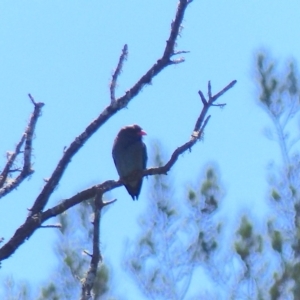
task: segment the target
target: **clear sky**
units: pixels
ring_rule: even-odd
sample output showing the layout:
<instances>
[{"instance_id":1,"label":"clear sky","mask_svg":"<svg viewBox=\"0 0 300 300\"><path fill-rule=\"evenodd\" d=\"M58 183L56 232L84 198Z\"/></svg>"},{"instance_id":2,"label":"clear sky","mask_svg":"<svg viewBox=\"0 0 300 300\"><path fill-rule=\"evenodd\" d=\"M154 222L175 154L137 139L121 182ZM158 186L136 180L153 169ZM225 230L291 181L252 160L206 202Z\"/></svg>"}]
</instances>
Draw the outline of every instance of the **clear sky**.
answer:
<instances>
[{"instance_id":1,"label":"clear sky","mask_svg":"<svg viewBox=\"0 0 300 300\"><path fill-rule=\"evenodd\" d=\"M227 194L223 207L228 220L235 220L237 210L248 207L253 215L261 216L264 207L262 203L267 193L267 165L273 159L279 160L279 149L263 135L263 129L270 124L267 116L256 103L257 93L254 83L254 57L258 50L266 49L282 63L291 56L300 61L299 23L300 1L292 1L205 1L195 0L188 9L183 22L184 30L177 42L179 50L190 50L185 63L169 67L155 78L151 86L147 86L130 105L107 122L73 159L58 188L51 199L48 207L90 186L108 179L117 179L117 174L111 156L111 150L114 137L122 126L135 123L141 125L148 134L145 140L149 150L152 142L158 139L164 146L167 155L189 138L196 119L202 107L197 93L200 88L206 95L207 81L211 80L213 92L217 92L235 78L238 84L219 100L228 104L223 110L216 108L211 110L212 117L206 129L204 140L196 145L191 153L184 154L171 172L178 187L178 194L182 194L187 183L196 180L207 162L214 162L218 165ZM29 208L43 186L43 178L49 177L62 154L63 150L109 103L109 82L124 44L128 44L129 56L124 66L116 95L122 95L162 54L178 1L164 0L143 1L139 0L83 1L54 0L50 1L26 0L19 1L1 0L0 5L0 52L1 128L0 163L4 164L6 150L12 150L23 132L33 108L27 96L30 92L35 99L45 103L43 114L38 122L34 144L34 176L15 191L1 200L0 221L0 236L8 240L17 228L25 219ZM109 197L119 199L102 218L102 243L105 254L116 268L121 263L114 258L123 252L123 241L137 231L136 219L145 209L144 199L147 193L147 180L145 180L139 202L133 202L123 187L113 191ZM53 269L52 246L55 235L51 229L37 231L9 260L3 262L0 279L11 273L18 279L25 279L32 283L43 282Z\"/></svg>"}]
</instances>

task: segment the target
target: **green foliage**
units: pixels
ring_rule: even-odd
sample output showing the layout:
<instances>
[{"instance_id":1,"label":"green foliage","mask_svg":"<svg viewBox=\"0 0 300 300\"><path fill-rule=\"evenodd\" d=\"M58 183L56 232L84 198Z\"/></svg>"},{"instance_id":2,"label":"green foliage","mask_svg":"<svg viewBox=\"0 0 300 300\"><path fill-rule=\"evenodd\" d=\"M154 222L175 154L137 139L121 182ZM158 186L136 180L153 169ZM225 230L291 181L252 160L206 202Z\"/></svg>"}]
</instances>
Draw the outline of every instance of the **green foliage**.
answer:
<instances>
[{"instance_id":1,"label":"green foliage","mask_svg":"<svg viewBox=\"0 0 300 300\"><path fill-rule=\"evenodd\" d=\"M2 284L2 295L0 294L1 299L10 300L31 300L31 292L29 287L27 283L25 282L16 282L13 277L9 276Z\"/></svg>"},{"instance_id":2,"label":"green foliage","mask_svg":"<svg viewBox=\"0 0 300 300\"><path fill-rule=\"evenodd\" d=\"M240 224L236 231L236 236L234 244L234 248L238 258L239 258L236 270L236 277L239 273L238 279L234 284L235 288L232 294L232 299L268 299L268 292L265 288L268 283L270 274L270 263L268 260L268 255L265 250L264 239L260 232L260 230L254 226L255 222L254 219L250 220L248 212L247 216L242 216L241 219Z\"/></svg>"},{"instance_id":3,"label":"green foliage","mask_svg":"<svg viewBox=\"0 0 300 300\"><path fill-rule=\"evenodd\" d=\"M46 287L44 287L42 288L40 293L41 293L40 297L38 299L45 300L43 299L48 299L59 300L60 298L60 292L58 286L53 282L52 282Z\"/></svg>"},{"instance_id":4,"label":"green foliage","mask_svg":"<svg viewBox=\"0 0 300 300\"><path fill-rule=\"evenodd\" d=\"M105 264L101 264L101 266L99 267L97 272L95 284L94 283L93 289L94 299L103 299L103 295L105 295L109 290L110 277L110 273L109 269Z\"/></svg>"},{"instance_id":5,"label":"green foliage","mask_svg":"<svg viewBox=\"0 0 300 300\"><path fill-rule=\"evenodd\" d=\"M41 290L39 300L54 299L78 299L81 292L81 282L84 277L89 265L90 257L84 255L84 249L90 249L92 246L92 224L91 224L93 212L93 201L86 201L71 209L66 213L59 216L59 222L61 226L60 230L61 234L59 235L55 250L58 261L57 269L49 284ZM97 277L93 290L94 299L100 299L108 291L109 275L108 268L103 264L98 268Z\"/></svg>"},{"instance_id":6,"label":"green foliage","mask_svg":"<svg viewBox=\"0 0 300 300\"><path fill-rule=\"evenodd\" d=\"M277 230L276 229L273 233L272 238L271 236L272 240L272 245L273 249L279 252L280 253L282 253L283 240L282 237L281 232Z\"/></svg>"},{"instance_id":7,"label":"green foliage","mask_svg":"<svg viewBox=\"0 0 300 300\"><path fill-rule=\"evenodd\" d=\"M281 200L281 197L279 193L274 189L271 191L271 195L274 200L277 201Z\"/></svg>"},{"instance_id":8,"label":"green foliage","mask_svg":"<svg viewBox=\"0 0 300 300\"><path fill-rule=\"evenodd\" d=\"M274 215L273 220L268 222L268 232L271 242L272 249L280 256L273 256L273 260L279 261L281 268L273 272L273 282L269 290L271 299L287 299L291 297L298 300L300 293L300 274L299 269L300 239L300 200L299 193L300 185L299 181L300 175L300 162L298 142L299 142L299 120L300 104L299 99L300 95L299 80L296 64L293 62L288 63L283 71L278 71L275 62L268 58L263 54L259 54L257 60L257 67L258 81L260 88L260 100L264 108L271 118L273 125L273 130L277 133L272 135L273 139L280 147L283 160L283 164L280 170L274 170L271 179L270 199Z\"/></svg>"},{"instance_id":9,"label":"green foliage","mask_svg":"<svg viewBox=\"0 0 300 300\"><path fill-rule=\"evenodd\" d=\"M255 235L253 232L253 226L250 222L246 216L242 216L241 224L237 232L238 238L236 242L235 243L235 249L236 251L240 256L246 265L249 270L250 267L249 258L252 253L261 253L263 249L263 245L262 238L260 235Z\"/></svg>"},{"instance_id":10,"label":"green foliage","mask_svg":"<svg viewBox=\"0 0 300 300\"><path fill-rule=\"evenodd\" d=\"M92 202L85 202L71 209L65 214L59 216L59 222L61 226L58 233L58 239L55 247L57 262L57 266L53 273L42 287L39 287L39 296L33 296L29 289L28 284L24 283L15 283L12 278L8 278L6 282L3 286L5 290L5 296L0 299L15 300L30 300L34 299L43 300L50 300L79 299L81 291L81 282L85 275L90 259L87 255L82 255L85 248L91 248L92 234L91 216L93 211ZM102 299L107 293L109 289L110 275L107 265L101 264L98 270L97 275L93 289L93 299L97 300Z\"/></svg>"},{"instance_id":11,"label":"green foliage","mask_svg":"<svg viewBox=\"0 0 300 300\"><path fill-rule=\"evenodd\" d=\"M188 211L187 215L189 220L194 220L189 225L194 228L195 238L191 246L188 250L193 249L194 253L190 255L196 260L208 260L214 251L217 249L218 245L217 240L221 232L222 224L214 219L214 215L218 210L219 204L223 196L217 176L217 171L209 166L206 171L203 179L199 187L191 188L188 192L187 200L185 204ZM193 197L190 196L192 193Z\"/></svg>"},{"instance_id":12,"label":"green foliage","mask_svg":"<svg viewBox=\"0 0 300 300\"><path fill-rule=\"evenodd\" d=\"M137 241L131 243L132 247L125 256L126 266L143 294L146 298L157 299L186 299L193 275L197 268L209 269L210 260L218 248L217 240L220 234L222 226L213 218L219 206L219 202L222 196L216 174L213 168L208 168L205 174L205 178L197 188L190 188L185 199L180 199L173 191L174 187L170 175L166 177L154 175L149 194L150 195L148 206L145 213L140 220L141 232ZM161 165L163 160L160 153L160 147L156 147L153 155L154 165ZM205 291L205 286L199 286L199 292Z\"/></svg>"},{"instance_id":13,"label":"green foliage","mask_svg":"<svg viewBox=\"0 0 300 300\"><path fill-rule=\"evenodd\" d=\"M272 97L275 92L278 85L278 83L277 79L273 76L272 76L274 72L274 64L272 63L267 64L265 56L263 54L259 54L257 58L257 66L258 74L260 75L259 80L259 85L261 86L261 90L260 101L268 107L270 107L272 103Z\"/></svg>"},{"instance_id":14,"label":"green foliage","mask_svg":"<svg viewBox=\"0 0 300 300\"><path fill-rule=\"evenodd\" d=\"M233 239L222 242L222 234L225 230L224 225L215 217L220 209L220 201L223 196L215 169L207 168L203 181L195 188L190 188L184 201L173 195L173 186L169 179L156 176L153 184L151 201L146 213L141 222L141 233L136 247L128 256L128 268L146 297L154 299L186 299L193 274L200 268L210 275L210 281L221 287L223 282L227 282L222 291L220 287L214 296L218 297L222 295L229 299L283 299L287 297L297 299L300 294L300 180L300 155L297 146L300 139L299 128L300 97L299 80L296 64L292 62L288 63L283 71L278 71L278 65L264 54L259 54L257 58L256 71L259 90L259 99L261 107L268 113L273 125L268 131L270 137L280 148L283 161L282 169L271 169L269 199L272 211L272 219L265 224L266 232L247 215L242 217ZM158 147L154 159L157 165L162 165L162 159ZM205 293L205 285L199 285L199 293ZM227 245L234 245L232 249ZM217 264L218 271L214 271Z\"/></svg>"}]
</instances>

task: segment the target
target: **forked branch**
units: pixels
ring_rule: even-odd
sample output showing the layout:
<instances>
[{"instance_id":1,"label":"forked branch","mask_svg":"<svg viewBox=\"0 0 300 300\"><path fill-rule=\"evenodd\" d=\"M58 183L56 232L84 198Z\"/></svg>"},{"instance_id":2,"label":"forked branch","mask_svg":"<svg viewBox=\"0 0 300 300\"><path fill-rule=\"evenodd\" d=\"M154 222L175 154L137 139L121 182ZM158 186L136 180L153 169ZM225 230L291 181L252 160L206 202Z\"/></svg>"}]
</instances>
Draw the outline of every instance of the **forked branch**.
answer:
<instances>
[{"instance_id":1,"label":"forked branch","mask_svg":"<svg viewBox=\"0 0 300 300\"><path fill-rule=\"evenodd\" d=\"M96 119L89 124L81 134L77 136L71 144L67 147L49 179L45 183L44 187L35 200L30 210L30 214L22 225L16 231L10 240L0 248L0 261L7 258L28 238L33 234L36 229L40 227L43 222L63 211L89 198L95 197L97 189L104 192L122 185L122 181L108 181L103 184L79 193L70 199L51 209L44 211L46 205L72 159L90 137L113 116L120 110L128 106L128 104L142 89L146 85L150 83L155 76L168 66L179 62L171 58L179 53L186 53L183 51L175 51L176 40L179 34L183 17L190 0L179 0L175 18L171 27L171 31L162 55L144 75L122 96L115 100L115 88L117 85L117 81L122 70L122 66L127 56L127 46L124 47L115 72L113 76L112 83L110 88L111 94L111 103L100 113ZM35 106L34 117L25 137L20 140L19 147L15 152L18 153L25 141L24 160L24 171L19 175L15 185L4 185L7 189L2 189L2 193L5 194L17 186L24 177L32 173L30 160L32 148L31 145L33 132L37 118L40 114L42 103L36 103L32 97L29 97ZM7 171L4 172L2 181L6 183L7 175L11 170L11 166L14 161L14 157L8 164Z\"/></svg>"},{"instance_id":2,"label":"forked branch","mask_svg":"<svg viewBox=\"0 0 300 300\"><path fill-rule=\"evenodd\" d=\"M81 148L88 139L109 119L120 110L128 106L128 104L142 89L145 85L151 83L152 79L166 67L174 63L171 58L175 53L175 48L176 40L178 36L185 11L188 5L192 1L184 0L180 0L179 3L175 19L172 24L171 32L164 50L162 57L139 79L135 85L131 88L121 97L117 99L114 99L115 92L114 90L117 83L116 81L121 71L121 66L127 55L127 46L123 49L115 75L115 81L111 87L111 102L93 122L89 124L86 128L66 149L61 159L58 163L54 171L35 201L31 209L31 213L32 215L40 213L44 208L54 190L58 184L72 158Z\"/></svg>"},{"instance_id":3,"label":"forked branch","mask_svg":"<svg viewBox=\"0 0 300 300\"><path fill-rule=\"evenodd\" d=\"M18 187L24 180L26 178L31 175L34 171L32 168L31 160L32 156L32 142L35 130L35 127L38 119L41 114L41 109L45 104L40 102L36 102L29 93L29 97L34 106L34 110L30 118L30 120L25 132L16 146L14 151L7 154L7 162L3 170L0 175L0 198L6 195L14 189ZM23 166L15 168L14 165L16 165L16 161L21 154L23 154ZM10 177L10 175L18 170L19 175L15 177ZM22 148L25 142L24 150Z\"/></svg>"},{"instance_id":4,"label":"forked branch","mask_svg":"<svg viewBox=\"0 0 300 300\"><path fill-rule=\"evenodd\" d=\"M15 234L0 250L0 261L9 257L27 238L31 236L36 229L40 228L43 223L51 218L60 214L72 207L88 199L95 198L98 193L103 194L107 192L123 185L123 180L121 179L117 181L111 180L103 182L103 183L82 191L70 198L64 200L59 204L35 216L28 217L25 223L17 230ZM205 99L202 92L199 92L203 105L201 112L195 124L190 140L181 146L175 149L168 162L164 166L160 167L150 168L144 171L140 174L133 174L132 177L137 178L152 175L163 174L167 174L175 163L181 154L190 149L201 139L205 128L210 117L207 115L209 108L216 105L215 103L218 98L235 85L236 81L235 79L221 91L213 96L210 95L208 100ZM103 206L114 202L115 200L108 203L102 203ZM209 84L209 88L210 90L210 82ZM223 107L226 104L222 104Z\"/></svg>"}]
</instances>

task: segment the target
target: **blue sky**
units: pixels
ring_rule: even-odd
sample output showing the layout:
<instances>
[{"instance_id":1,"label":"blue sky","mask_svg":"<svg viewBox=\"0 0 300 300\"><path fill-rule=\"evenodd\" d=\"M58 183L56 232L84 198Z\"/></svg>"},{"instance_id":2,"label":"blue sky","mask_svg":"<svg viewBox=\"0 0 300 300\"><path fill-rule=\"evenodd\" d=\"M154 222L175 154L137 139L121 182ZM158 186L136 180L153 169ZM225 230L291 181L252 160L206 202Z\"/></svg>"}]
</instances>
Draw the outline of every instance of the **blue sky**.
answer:
<instances>
[{"instance_id":1,"label":"blue sky","mask_svg":"<svg viewBox=\"0 0 300 300\"><path fill-rule=\"evenodd\" d=\"M300 59L299 19L300 5L299 1L220 1L194 1L188 9L183 22L184 30L177 42L179 50L190 50L185 63L169 67L155 78L151 86L147 86L128 106L105 124L75 157L50 201L49 206L90 186L108 179L118 179L111 156L111 149L114 137L122 126L134 123L141 125L148 134L145 140L149 150L152 142L158 140L163 144L167 155L189 138L196 119L202 107L197 93L200 88L206 95L208 79L212 82L213 92L217 92L234 79L238 81L237 85L219 100L228 104L224 109L214 108L202 142L198 143L191 153L185 153L171 172L178 187L178 194L183 194L187 183L196 180L207 162L214 162L218 164L227 195L223 204L224 214L229 221L235 221L238 210L248 207L252 215L263 216L264 210L263 201L267 193L267 164L274 159L280 163L279 148L263 135L263 128L271 124L266 115L256 104L257 92L254 83L254 57L258 50L266 49L282 63L288 58ZM49 177L66 146L109 104L109 82L124 44L128 44L129 56L124 66L116 95L122 95L162 54L178 1L143 1L139 0L85 1L13 1L3 0L0 4L0 46L1 132L0 163L4 164L6 151L14 148L26 126L32 107L26 94L31 93L36 100L45 103L43 114L38 123L34 143L34 175L15 191L1 200L0 221L1 235L7 240L24 220L29 208L43 186L43 178ZM102 221L104 256L113 257L123 252L123 240L137 232L136 219L144 210L147 191L147 180L145 180L139 202L133 202L123 187L116 190L109 196L119 199L105 215ZM54 234L51 230L39 230L9 259L2 264L1 278L11 273L18 279L25 279L33 283L44 281L53 268L51 257Z\"/></svg>"}]
</instances>

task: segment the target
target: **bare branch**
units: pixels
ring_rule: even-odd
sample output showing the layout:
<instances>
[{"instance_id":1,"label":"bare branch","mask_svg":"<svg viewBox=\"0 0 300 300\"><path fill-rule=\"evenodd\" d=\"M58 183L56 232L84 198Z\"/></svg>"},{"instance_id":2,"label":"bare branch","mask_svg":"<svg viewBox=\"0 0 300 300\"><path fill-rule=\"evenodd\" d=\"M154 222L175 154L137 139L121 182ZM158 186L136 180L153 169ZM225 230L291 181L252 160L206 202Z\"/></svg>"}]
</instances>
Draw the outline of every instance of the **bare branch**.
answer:
<instances>
[{"instance_id":1,"label":"bare branch","mask_svg":"<svg viewBox=\"0 0 300 300\"><path fill-rule=\"evenodd\" d=\"M41 114L41 110L44 105L44 103L34 101L33 97L29 93L29 97L34 106L34 111L31 117L28 125L25 132L22 136L21 140L17 145L15 151L10 156L9 154L8 160L0 176L0 198L4 196L20 185L20 183L24 181L24 179L31 175L35 171L31 168L32 146L32 142L36 124L38 119ZM23 166L20 173L16 178L8 179L8 174L13 171L11 168L19 154L22 153L21 148L23 145L25 141L25 148L23 152Z\"/></svg>"},{"instance_id":2,"label":"bare branch","mask_svg":"<svg viewBox=\"0 0 300 300\"><path fill-rule=\"evenodd\" d=\"M102 201L102 203L101 203L103 207L106 206L110 205L111 204L112 204L118 200L116 199L112 199L114 200L106 201Z\"/></svg>"},{"instance_id":3,"label":"bare branch","mask_svg":"<svg viewBox=\"0 0 300 300\"><path fill-rule=\"evenodd\" d=\"M215 101L226 92L234 86L237 82L237 80L234 80L231 82L224 88L218 93L214 96L212 97L212 101Z\"/></svg>"},{"instance_id":4,"label":"bare branch","mask_svg":"<svg viewBox=\"0 0 300 300\"><path fill-rule=\"evenodd\" d=\"M29 216L23 225L18 229L14 235L0 250L0 261L6 259L28 238L33 234L36 229L40 228L41 224L53 217L80 203L81 202L95 197L99 194L101 196L106 192L116 188L122 186L127 179L121 179L117 181L109 180L80 192L74 196L51 208L41 213L35 215ZM163 167L150 168L142 172L135 172L132 175L128 176L131 180L150 175L165 174L169 171L176 162L180 155L194 146L197 141L201 139L204 130L210 118L210 116L205 117L209 109L218 98L219 96L223 94L225 89L227 90L232 87L237 81L233 81L219 93L214 96L203 104L203 107L199 117L197 120L190 140L175 150L167 163ZM96 204L100 210L104 206L114 202L117 200L113 200L106 203L102 201L102 197Z\"/></svg>"},{"instance_id":5,"label":"bare branch","mask_svg":"<svg viewBox=\"0 0 300 300\"><path fill-rule=\"evenodd\" d=\"M112 80L110 86L111 104L115 102L116 101L115 96L115 91L117 84L117 80L122 70L123 64L126 59L127 59L128 55L128 48L127 44L125 44L122 50L122 54L120 56L118 64L116 69L112 77Z\"/></svg>"},{"instance_id":6,"label":"bare branch","mask_svg":"<svg viewBox=\"0 0 300 300\"><path fill-rule=\"evenodd\" d=\"M212 96L211 89L211 85L209 80L208 85L208 95L209 97L208 102L205 98L202 92L200 90L198 93L204 106L202 111L195 125L194 131L199 131L200 129L201 124L203 124L203 122L208 111L211 106L225 106L225 104L221 104L215 105L214 103L218 98L235 85L237 81L235 80L229 83L229 84L218 93L216 95Z\"/></svg>"},{"instance_id":7,"label":"bare branch","mask_svg":"<svg viewBox=\"0 0 300 300\"><path fill-rule=\"evenodd\" d=\"M200 96L202 102L205 106L207 103L207 102L205 98L203 93L201 92L203 91L199 91L198 93Z\"/></svg>"},{"instance_id":8,"label":"bare branch","mask_svg":"<svg viewBox=\"0 0 300 300\"><path fill-rule=\"evenodd\" d=\"M39 227L42 228L58 228L58 229L62 228L62 225L60 224L53 224L51 225L43 225Z\"/></svg>"},{"instance_id":9,"label":"bare branch","mask_svg":"<svg viewBox=\"0 0 300 300\"><path fill-rule=\"evenodd\" d=\"M167 44L163 57L164 59L168 59L174 54L175 50L174 51L175 47L176 40L180 32L183 19L185 11L187 7L190 3L188 0L180 0L178 6L175 19L172 23L171 30L171 31L168 41L167 39Z\"/></svg>"},{"instance_id":10,"label":"bare branch","mask_svg":"<svg viewBox=\"0 0 300 300\"><path fill-rule=\"evenodd\" d=\"M186 54L190 53L190 51L180 50L178 51L174 51L173 55L172 56L178 55L181 54Z\"/></svg>"},{"instance_id":11,"label":"bare branch","mask_svg":"<svg viewBox=\"0 0 300 300\"><path fill-rule=\"evenodd\" d=\"M211 85L211 81L208 81L208 96L210 100L212 97Z\"/></svg>"},{"instance_id":12,"label":"bare branch","mask_svg":"<svg viewBox=\"0 0 300 300\"><path fill-rule=\"evenodd\" d=\"M101 255L99 246L100 242L100 226L101 210L104 206L103 199L102 201L103 193L98 189L95 199L94 212L94 219L93 224L94 228L93 233L93 253L91 256L91 260L89 269L82 284L82 289L81 300L86 300L90 299L91 295L91 291L95 281L99 262L103 260Z\"/></svg>"},{"instance_id":13,"label":"bare branch","mask_svg":"<svg viewBox=\"0 0 300 300\"><path fill-rule=\"evenodd\" d=\"M9 153L7 154L8 160L0 176L0 187L2 188L5 183L6 183L8 175L11 171L11 168L17 157L20 153L21 152L21 148L26 138L25 134L23 134L22 138L16 146L15 150L13 153ZM1 190L3 189L0 189L0 196L1 194Z\"/></svg>"},{"instance_id":14,"label":"bare branch","mask_svg":"<svg viewBox=\"0 0 300 300\"><path fill-rule=\"evenodd\" d=\"M184 61L183 58L176 60L172 61L171 58L174 55L176 55L175 48L176 40L179 34L181 25L185 11L190 1L186 0L180 0L177 10L175 19L172 23L170 35L166 43L166 48L165 46L164 52L161 58L157 60L157 61L140 79L133 87L126 92L124 96L120 97L116 102L116 106L120 109L127 107L129 101L139 93L145 85L150 84L153 78L165 68L170 65L180 62Z\"/></svg>"},{"instance_id":15,"label":"bare branch","mask_svg":"<svg viewBox=\"0 0 300 300\"><path fill-rule=\"evenodd\" d=\"M50 196L59 182L72 158L92 135L108 120L121 109L125 108L128 104L142 89L145 85L150 83L153 78L166 67L171 64L172 64L171 57L174 53L175 42L178 36L180 26L186 9L189 3L187 0L180 0L178 6L175 20L172 26L170 36L168 40L162 57L141 77L137 83L122 96L105 108L101 114L90 124L86 128L65 150L64 154L58 163L54 171L37 198L31 209L31 215L37 214L43 210Z\"/></svg>"},{"instance_id":16,"label":"bare branch","mask_svg":"<svg viewBox=\"0 0 300 300\"><path fill-rule=\"evenodd\" d=\"M89 256L90 257L92 257L92 253L91 255L87 250L83 250L83 253Z\"/></svg>"},{"instance_id":17,"label":"bare branch","mask_svg":"<svg viewBox=\"0 0 300 300\"><path fill-rule=\"evenodd\" d=\"M10 168L9 173L21 172L21 169L19 168L15 168L17 169L11 169Z\"/></svg>"}]
</instances>

